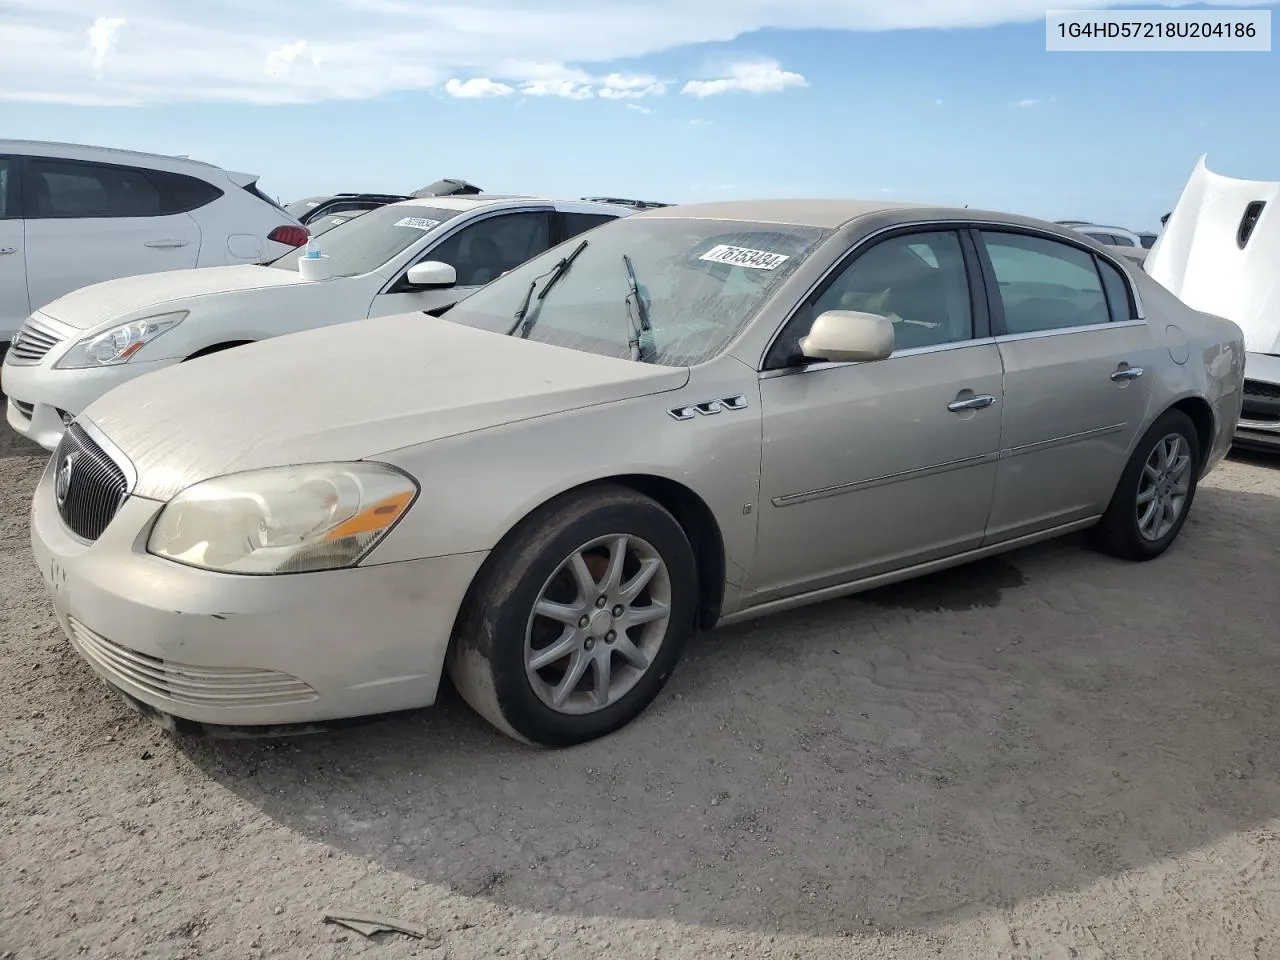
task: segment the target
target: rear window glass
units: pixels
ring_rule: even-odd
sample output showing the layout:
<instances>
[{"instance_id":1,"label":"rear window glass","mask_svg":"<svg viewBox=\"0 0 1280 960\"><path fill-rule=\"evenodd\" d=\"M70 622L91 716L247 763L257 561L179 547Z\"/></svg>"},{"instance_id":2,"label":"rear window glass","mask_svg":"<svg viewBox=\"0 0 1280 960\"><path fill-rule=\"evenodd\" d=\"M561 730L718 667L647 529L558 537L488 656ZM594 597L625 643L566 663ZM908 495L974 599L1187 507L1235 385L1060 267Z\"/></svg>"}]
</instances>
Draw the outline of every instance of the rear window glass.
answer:
<instances>
[{"instance_id":1,"label":"rear window glass","mask_svg":"<svg viewBox=\"0 0 1280 960\"><path fill-rule=\"evenodd\" d=\"M335 276L356 276L373 272L417 244L440 225L458 216L463 211L442 209L424 205L398 204L386 206L364 213L324 235L323 242L317 241L324 255L329 256ZM300 247L271 262L270 266L297 272L299 260L305 254L305 248Z\"/></svg>"}]
</instances>

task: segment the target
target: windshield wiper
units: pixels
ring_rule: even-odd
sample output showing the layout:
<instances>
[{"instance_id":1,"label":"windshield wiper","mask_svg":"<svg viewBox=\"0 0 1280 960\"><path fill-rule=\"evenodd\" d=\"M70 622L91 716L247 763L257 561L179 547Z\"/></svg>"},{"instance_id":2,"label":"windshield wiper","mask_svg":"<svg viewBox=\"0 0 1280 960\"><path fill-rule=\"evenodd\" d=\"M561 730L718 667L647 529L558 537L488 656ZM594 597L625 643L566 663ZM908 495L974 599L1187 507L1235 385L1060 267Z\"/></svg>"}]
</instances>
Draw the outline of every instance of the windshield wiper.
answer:
<instances>
[{"instance_id":1,"label":"windshield wiper","mask_svg":"<svg viewBox=\"0 0 1280 960\"><path fill-rule=\"evenodd\" d=\"M632 338L627 342L631 352L630 359L634 361L643 361L642 339L645 332L651 331L648 309L640 293L637 279L631 259L626 253L622 257L628 276L629 293L624 302L627 312L627 316L632 332ZM633 299L635 303L634 312L632 306Z\"/></svg>"},{"instance_id":2,"label":"windshield wiper","mask_svg":"<svg viewBox=\"0 0 1280 960\"><path fill-rule=\"evenodd\" d=\"M526 322L526 316L530 309L535 291L540 280L546 277L547 281L538 297L539 304L544 300L552 287L566 272L576 258L588 246L588 241L584 239L570 254L560 260L546 273L535 278L530 284L525 296L513 317L513 323L507 332L507 336L514 335L523 323L525 327L519 332L522 337L527 335L532 326L532 317Z\"/></svg>"}]
</instances>

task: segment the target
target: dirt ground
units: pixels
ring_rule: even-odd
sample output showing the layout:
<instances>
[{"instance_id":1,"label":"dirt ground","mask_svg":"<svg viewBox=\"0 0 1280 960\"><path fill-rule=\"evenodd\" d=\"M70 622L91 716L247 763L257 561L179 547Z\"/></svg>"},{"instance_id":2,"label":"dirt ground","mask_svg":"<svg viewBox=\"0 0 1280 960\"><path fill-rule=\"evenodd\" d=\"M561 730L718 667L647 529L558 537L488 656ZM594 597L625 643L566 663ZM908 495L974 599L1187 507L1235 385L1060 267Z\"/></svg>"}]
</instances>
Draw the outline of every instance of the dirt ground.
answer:
<instances>
[{"instance_id":1,"label":"dirt ground","mask_svg":"<svg viewBox=\"0 0 1280 960\"><path fill-rule=\"evenodd\" d=\"M1181 541L1161 561L1137 566L1097 557L1072 538L860 598L827 604L696 639L663 696L637 723L610 739L568 752L534 752L490 731L449 692L439 707L341 733L275 742L175 740L133 714L73 654L57 630L27 546L27 501L44 460L0 430L0 957L14 958L378 958L903 958L1280 958L1280 579L1280 460L1233 459L1207 480ZM422 929L424 939L360 935L323 922L324 911L388 916Z\"/></svg>"}]
</instances>

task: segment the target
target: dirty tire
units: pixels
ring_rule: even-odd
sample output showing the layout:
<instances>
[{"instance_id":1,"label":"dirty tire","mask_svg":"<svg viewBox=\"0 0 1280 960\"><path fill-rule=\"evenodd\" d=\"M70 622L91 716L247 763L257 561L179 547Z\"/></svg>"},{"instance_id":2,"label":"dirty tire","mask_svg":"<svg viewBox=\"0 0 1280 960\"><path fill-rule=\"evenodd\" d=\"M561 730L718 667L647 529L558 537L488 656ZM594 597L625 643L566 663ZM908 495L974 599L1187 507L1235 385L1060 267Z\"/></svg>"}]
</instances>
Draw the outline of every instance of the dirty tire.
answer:
<instances>
[{"instance_id":1,"label":"dirty tire","mask_svg":"<svg viewBox=\"0 0 1280 960\"><path fill-rule=\"evenodd\" d=\"M696 558L686 535L674 517L654 500L622 486L602 485L558 497L533 513L495 552L470 591L446 660L450 679L469 705L502 732L532 745L567 747L602 737L626 725L648 706L665 685L694 626L697 606ZM617 535L640 538L654 549L665 565L670 590L666 631L646 670L626 693L597 711L572 716L552 708L537 694L526 670L526 638L535 606L547 584L568 557L595 539Z\"/></svg>"},{"instance_id":2,"label":"dirty tire","mask_svg":"<svg viewBox=\"0 0 1280 960\"><path fill-rule=\"evenodd\" d=\"M1097 525L1089 530L1087 535L1091 545L1100 551L1122 559L1137 561L1151 560L1163 554L1177 537L1193 506L1202 462L1201 444L1194 425L1188 416L1179 410L1168 410L1158 419L1137 444L1122 475L1106 512ZM1140 486L1145 466L1158 444L1171 435L1180 435L1190 451L1191 461L1189 484L1184 505L1172 528L1157 540L1148 540L1140 532L1137 513Z\"/></svg>"}]
</instances>

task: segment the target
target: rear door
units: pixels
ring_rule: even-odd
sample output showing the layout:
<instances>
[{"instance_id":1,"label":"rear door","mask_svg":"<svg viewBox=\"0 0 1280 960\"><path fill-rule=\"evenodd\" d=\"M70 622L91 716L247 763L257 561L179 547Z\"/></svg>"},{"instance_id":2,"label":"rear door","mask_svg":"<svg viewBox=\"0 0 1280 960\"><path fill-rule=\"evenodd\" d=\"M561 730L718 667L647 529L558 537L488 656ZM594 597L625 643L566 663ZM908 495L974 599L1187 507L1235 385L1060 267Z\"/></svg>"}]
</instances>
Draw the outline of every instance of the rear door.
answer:
<instances>
[{"instance_id":1,"label":"rear door","mask_svg":"<svg viewBox=\"0 0 1280 960\"><path fill-rule=\"evenodd\" d=\"M504 273L549 249L552 244L552 210L548 207L484 214L460 224L449 234L417 258L415 262L438 261L452 265L458 274L456 287L440 290L417 290L409 285L404 272L381 294L376 297L369 316L379 316L416 311L437 310L450 306Z\"/></svg>"},{"instance_id":2,"label":"rear door","mask_svg":"<svg viewBox=\"0 0 1280 960\"><path fill-rule=\"evenodd\" d=\"M21 216L20 202L21 198L19 181L20 161L16 157L0 156L0 344L6 344L30 313L26 276L24 222Z\"/></svg>"},{"instance_id":3,"label":"rear door","mask_svg":"<svg viewBox=\"0 0 1280 960\"><path fill-rule=\"evenodd\" d=\"M976 231L990 298L992 325L1004 367L1004 400L1000 464L986 543L994 543L1092 517L1104 511L1146 419L1159 357L1168 353L1154 339L1125 275L1112 262L1084 246L1018 229Z\"/></svg>"},{"instance_id":4,"label":"rear door","mask_svg":"<svg viewBox=\"0 0 1280 960\"><path fill-rule=\"evenodd\" d=\"M120 277L193 267L197 264L201 240L200 229L188 213L171 213L173 202L163 182L142 168L54 158L28 157L23 170L23 205L26 218L26 263L30 303L36 309L73 290L91 284Z\"/></svg>"}]
</instances>

